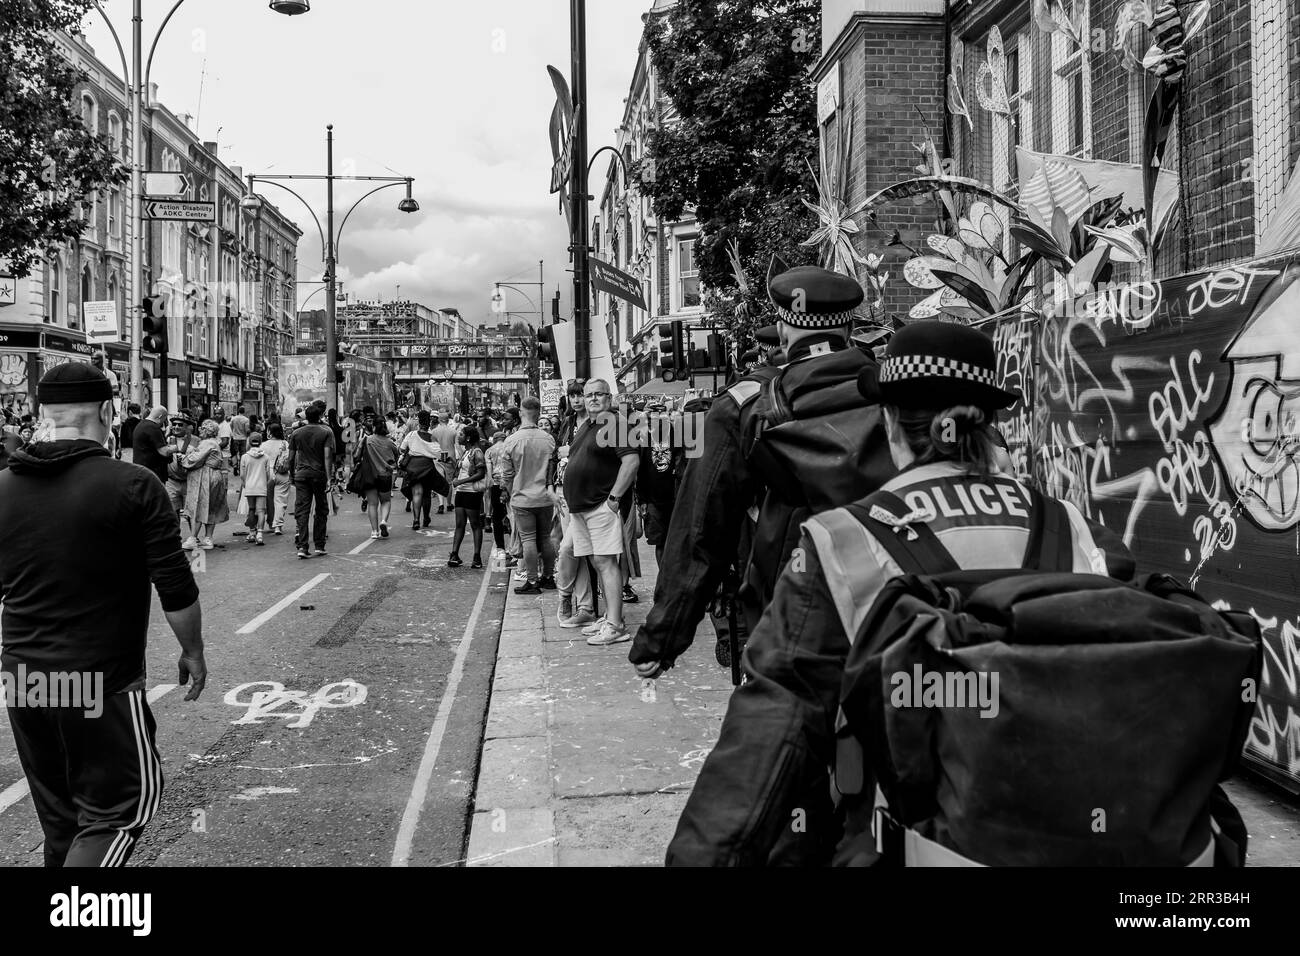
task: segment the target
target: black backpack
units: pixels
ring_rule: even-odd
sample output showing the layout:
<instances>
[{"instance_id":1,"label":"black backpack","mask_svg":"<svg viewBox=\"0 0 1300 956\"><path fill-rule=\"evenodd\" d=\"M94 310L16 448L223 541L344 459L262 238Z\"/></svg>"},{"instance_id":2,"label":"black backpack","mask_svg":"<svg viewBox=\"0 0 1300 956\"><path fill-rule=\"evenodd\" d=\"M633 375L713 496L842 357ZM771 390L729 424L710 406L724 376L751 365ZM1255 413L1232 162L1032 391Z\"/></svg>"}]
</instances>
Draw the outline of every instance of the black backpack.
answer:
<instances>
[{"instance_id":1,"label":"black backpack","mask_svg":"<svg viewBox=\"0 0 1300 956\"><path fill-rule=\"evenodd\" d=\"M770 599L781 571L799 541L801 524L811 515L858 500L877 490L897 472L888 450L881 407L868 401L858 390L857 375L867 360L856 349L833 353L844 365L842 377L805 392L796 403L789 396L786 382L800 362L787 365L765 380L742 422L743 452L749 469L767 488L751 533L753 542L741 597L751 632Z\"/></svg>"},{"instance_id":2,"label":"black backpack","mask_svg":"<svg viewBox=\"0 0 1300 956\"><path fill-rule=\"evenodd\" d=\"M1128 585L1103 575L1072 573L1070 522L1062 505L1031 490L1034 520L1023 569L961 571L928 526L912 523L913 541L871 516L874 505L901 517L909 509L894 495L881 492L848 508L905 572L885 585L857 633L844 670L837 727L837 789L868 800L875 781L875 846L889 863L915 865L1205 865L1242 865L1246 830L1218 786L1236 767L1256 704L1244 687L1258 687L1262 664L1259 624L1248 614L1213 610L1200 596L1166 574L1147 575ZM918 682L945 698L936 707L915 695Z\"/></svg>"}]
</instances>

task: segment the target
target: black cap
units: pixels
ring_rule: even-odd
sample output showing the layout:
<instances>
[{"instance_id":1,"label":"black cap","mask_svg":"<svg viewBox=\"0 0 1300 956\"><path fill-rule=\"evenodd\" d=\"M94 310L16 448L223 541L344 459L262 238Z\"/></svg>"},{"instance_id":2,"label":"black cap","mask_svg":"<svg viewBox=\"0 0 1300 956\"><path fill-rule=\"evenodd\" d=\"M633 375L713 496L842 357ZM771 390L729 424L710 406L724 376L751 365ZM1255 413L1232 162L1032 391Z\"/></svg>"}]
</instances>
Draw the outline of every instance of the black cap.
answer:
<instances>
[{"instance_id":1,"label":"black cap","mask_svg":"<svg viewBox=\"0 0 1300 956\"><path fill-rule=\"evenodd\" d=\"M879 368L878 391L873 387L874 369L866 369L859 377L859 388L863 395L900 408L920 410L948 408L955 405L968 404L987 410L1008 408L1021 398L1020 394L997 387L996 355L992 339L981 331L957 323L938 321L918 321L907 325L892 336Z\"/></svg>"},{"instance_id":2,"label":"black cap","mask_svg":"<svg viewBox=\"0 0 1300 956\"><path fill-rule=\"evenodd\" d=\"M78 404L113 400L112 388L106 375L87 362L70 361L54 367L44 374L38 385L38 401L43 404Z\"/></svg>"},{"instance_id":3,"label":"black cap","mask_svg":"<svg viewBox=\"0 0 1300 956\"><path fill-rule=\"evenodd\" d=\"M768 275L768 293L782 321L797 328L812 329L825 329L846 325L853 319L854 311L862 302L865 296L860 283L851 277L815 266L799 266L774 275L778 260L774 258Z\"/></svg>"}]
</instances>

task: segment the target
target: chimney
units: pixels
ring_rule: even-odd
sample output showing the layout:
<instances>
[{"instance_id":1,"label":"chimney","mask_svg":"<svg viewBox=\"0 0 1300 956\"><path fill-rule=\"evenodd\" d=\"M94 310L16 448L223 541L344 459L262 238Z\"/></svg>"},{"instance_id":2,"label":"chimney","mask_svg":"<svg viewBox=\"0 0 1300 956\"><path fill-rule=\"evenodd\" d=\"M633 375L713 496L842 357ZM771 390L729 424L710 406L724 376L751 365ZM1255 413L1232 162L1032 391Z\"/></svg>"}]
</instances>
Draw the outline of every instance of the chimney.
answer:
<instances>
[{"instance_id":1,"label":"chimney","mask_svg":"<svg viewBox=\"0 0 1300 956\"><path fill-rule=\"evenodd\" d=\"M149 95L148 99L149 105L153 106L158 103L158 84L154 82L149 82Z\"/></svg>"},{"instance_id":2,"label":"chimney","mask_svg":"<svg viewBox=\"0 0 1300 956\"><path fill-rule=\"evenodd\" d=\"M232 175L242 183L244 178L242 166L230 166L229 168Z\"/></svg>"},{"instance_id":3,"label":"chimney","mask_svg":"<svg viewBox=\"0 0 1300 956\"><path fill-rule=\"evenodd\" d=\"M192 128L193 115L189 113L182 113L177 115L177 118L182 121L187 128Z\"/></svg>"}]
</instances>

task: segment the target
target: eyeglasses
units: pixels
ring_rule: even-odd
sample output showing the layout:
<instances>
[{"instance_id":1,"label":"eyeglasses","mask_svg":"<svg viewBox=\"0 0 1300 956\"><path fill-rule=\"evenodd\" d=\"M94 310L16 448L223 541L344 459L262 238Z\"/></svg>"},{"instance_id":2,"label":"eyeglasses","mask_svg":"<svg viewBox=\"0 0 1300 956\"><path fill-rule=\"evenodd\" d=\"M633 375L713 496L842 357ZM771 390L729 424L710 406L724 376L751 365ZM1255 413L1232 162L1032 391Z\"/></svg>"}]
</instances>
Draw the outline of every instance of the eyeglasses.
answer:
<instances>
[{"instance_id":1,"label":"eyeglasses","mask_svg":"<svg viewBox=\"0 0 1300 956\"><path fill-rule=\"evenodd\" d=\"M605 391L596 391L598 392L585 393L585 398L590 398L609 397L612 393Z\"/></svg>"}]
</instances>

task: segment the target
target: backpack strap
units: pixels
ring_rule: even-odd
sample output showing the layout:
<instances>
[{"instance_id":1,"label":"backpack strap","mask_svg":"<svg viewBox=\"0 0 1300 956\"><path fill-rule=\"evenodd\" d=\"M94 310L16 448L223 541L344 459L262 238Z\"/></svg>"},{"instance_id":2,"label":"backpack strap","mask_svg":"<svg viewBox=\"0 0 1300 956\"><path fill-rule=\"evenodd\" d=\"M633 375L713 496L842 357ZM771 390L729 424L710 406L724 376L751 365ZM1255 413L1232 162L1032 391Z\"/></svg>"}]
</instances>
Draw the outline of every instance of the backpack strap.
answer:
<instances>
[{"instance_id":1,"label":"backpack strap","mask_svg":"<svg viewBox=\"0 0 1300 956\"><path fill-rule=\"evenodd\" d=\"M960 567L927 524L920 520L906 520L911 512L898 496L882 489L859 502L849 505L848 509L882 546L905 574L934 575L960 571Z\"/></svg>"},{"instance_id":2,"label":"backpack strap","mask_svg":"<svg viewBox=\"0 0 1300 956\"><path fill-rule=\"evenodd\" d=\"M1040 493L1036 488L1028 487L1031 510L1034 516L1026 548L1023 568L1045 572L1070 572L1073 568L1073 537L1068 516L1062 503Z\"/></svg>"}]
</instances>

